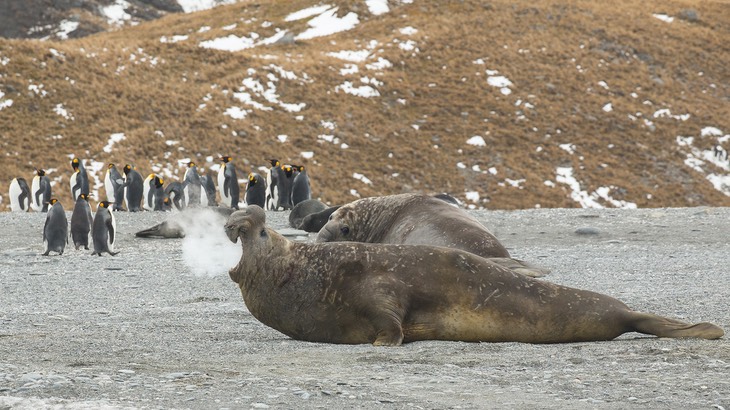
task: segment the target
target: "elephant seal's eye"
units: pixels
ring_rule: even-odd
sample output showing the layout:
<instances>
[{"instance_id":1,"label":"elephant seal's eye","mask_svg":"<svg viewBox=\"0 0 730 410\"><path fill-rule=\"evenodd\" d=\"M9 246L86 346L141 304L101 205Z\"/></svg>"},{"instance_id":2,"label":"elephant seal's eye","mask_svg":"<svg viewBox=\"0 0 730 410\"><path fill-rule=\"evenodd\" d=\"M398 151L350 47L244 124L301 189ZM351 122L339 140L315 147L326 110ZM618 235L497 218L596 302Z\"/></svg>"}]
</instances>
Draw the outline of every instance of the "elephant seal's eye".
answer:
<instances>
[{"instance_id":1,"label":"elephant seal's eye","mask_svg":"<svg viewBox=\"0 0 730 410\"><path fill-rule=\"evenodd\" d=\"M348 235L350 230L349 231L349 227L345 226L340 229L342 234L344 235Z\"/></svg>"}]
</instances>

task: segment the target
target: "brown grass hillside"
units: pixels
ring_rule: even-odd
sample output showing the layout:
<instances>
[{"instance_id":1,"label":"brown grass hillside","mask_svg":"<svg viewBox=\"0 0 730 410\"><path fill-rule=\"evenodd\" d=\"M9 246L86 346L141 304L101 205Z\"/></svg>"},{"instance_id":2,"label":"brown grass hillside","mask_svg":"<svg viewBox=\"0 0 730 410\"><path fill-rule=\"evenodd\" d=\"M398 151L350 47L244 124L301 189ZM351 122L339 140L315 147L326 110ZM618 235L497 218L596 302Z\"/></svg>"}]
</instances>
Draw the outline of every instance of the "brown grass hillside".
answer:
<instances>
[{"instance_id":1,"label":"brown grass hillside","mask_svg":"<svg viewBox=\"0 0 730 410\"><path fill-rule=\"evenodd\" d=\"M159 169L168 180L181 177L185 170L177 162L188 157L209 168L206 157L232 154L241 179L273 157L308 166L314 195L332 204L367 196L405 192L448 192L466 201L466 192L479 192L475 205L496 209L581 206L571 195L572 188L557 177L557 168L571 167L581 190L588 194L607 191L608 197L592 196L601 206L617 206L611 200L632 202L641 207L730 206L730 165L709 155L717 144L730 151L730 1L590 1L540 0L529 2L492 1L390 2L391 11L375 17L361 0L331 1L341 6L337 14L357 13L360 22L353 30L287 44L264 45L236 52L202 48L200 42L230 36L267 38L285 29L296 34L307 29L307 19L285 22L287 14L318 4L312 0L276 0L265 2L249 1L192 14L175 15L120 30L62 42L0 39L0 105L11 99L13 104L0 109L0 210L9 209L8 184L13 177L32 178L34 167L49 169L55 192L68 210L72 203L68 187L71 155L90 161L135 164L143 174ZM341 91L345 81L363 87L362 77L374 80L379 97L363 98ZM341 51L370 50L366 61L352 63L326 54ZM511 81L509 96L487 82L489 76L503 75ZM245 86L255 79L277 97L273 103ZM235 93L245 92L269 110L260 110L237 99ZM112 134L126 135L108 154L103 149ZM233 106L248 111L244 119L236 119L224 113ZM307 104L300 112L288 112L278 102ZM467 145L466 140L481 135L487 146ZM381 58L391 62L391 67L367 68ZM654 17L653 13L675 17L671 24ZM176 35L188 37L178 42L161 42ZM309 150L315 154L310 160L300 155ZM371 184L352 176L362 174ZM288 80L281 69L294 74Z\"/></svg>"}]
</instances>

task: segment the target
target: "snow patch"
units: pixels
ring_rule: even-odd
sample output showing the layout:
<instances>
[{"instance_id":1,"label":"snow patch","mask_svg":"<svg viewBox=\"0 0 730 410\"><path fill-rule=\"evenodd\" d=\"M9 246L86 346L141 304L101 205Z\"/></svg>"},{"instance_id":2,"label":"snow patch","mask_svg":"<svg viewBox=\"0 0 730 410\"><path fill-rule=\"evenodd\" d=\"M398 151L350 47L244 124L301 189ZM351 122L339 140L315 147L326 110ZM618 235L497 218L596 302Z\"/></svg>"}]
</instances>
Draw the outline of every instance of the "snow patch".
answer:
<instances>
[{"instance_id":1,"label":"snow patch","mask_svg":"<svg viewBox=\"0 0 730 410\"><path fill-rule=\"evenodd\" d=\"M580 184L574 176L572 167L557 167L556 172L556 182L567 185L571 190L571 198L580 204L584 208L605 208L598 200L602 199L617 208L626 208L633 209L637 208L635 203L613 199L609 194L611 190L616 187L601 187L589 194L587 191L581 189ZM544 183L549 186L549 180Z\"/></svg>"},{"instance_id":2,"label":"snow patch","mask_svg":"<svg viewBox=\"0 0 730 410\"><path fill-rule=\"evenodd\" d=\"M667 23L671 23L674 21L674 17L669 16L665 14L656 13L651 15L653 16L653 17Z\"/></svg>"},{"instance_id":3,"label":"snow patch","mask_svg":"<svg viewBox=\"0 0 730 410\"><path fill-rule=\"evenodd\" d=\"M181 7L185 13L190 13L210 9L221 5L232 4L238 0L176 0Z\"/></svg>"},{"instance_id":4,"label":"snow patch","mask_svg":"<svg viewBox=\"0 0 730 410\"><path fill-rule=\"evenodd\" d=\"M117 143L127 138L126 137L123 133L114 133L116 134L111 134L106 146L102 150L107 153L111 153L112 151L112 147Z\"/></svg>"},{"instance_id":5,"label":"snow patch","mask_svg":"<svg viewBox=\"0 0 730 410\"><path fill-rule=\"evenodd\" d=\"M337 17L336 13L339 7L334 7L323 12L309 21L308 25L310 28L295 36L295 40L306 40L329 35L353 29L359 22L357 14L350 12L342 17Z\"/></svg>"},{"instance_id":6,"label":"snow patch","mask_svg":"<svg viewBox=\"0 0 730 410\"><path fill-rule=\"evenodd\" d=\"M489 86L500 88L500 92L504 95L509 95L513 92L510 88L513 84L507 77L500 75L496 75L499 73L494 70L486 70L487 78L487 82Z\"/></svg>"},{"instance_id":7,"label":"snow patch","mask_svg":"<svg viewBox=\"0 0 730 410\"><path fill-rule=\"evenodd\" d=\"M486 143L483 137L478 135L474 135L465 142L469 145L477 146L482 147L486 146Z\"/></svg>"},{"instance_id":8,"label":"snow patch","mask_svg":"<svg viewBox=\"0 0 730 410\"><path fill-rule=\"evenodd\" d=\"M368 185L372 185L372 181L366 177L362 174L357 173L353 173L353 178L359 180Z\"/></svg>"},{"instance_id":9,"label":"snow patch","mask_svg":"<svg viewBox=\"0 0 730 410\"><path fill-rule=\"evenodd\" d=\"M348 94L366 98L378 97L381 94L377 90L369 85L364 85L356 87L349 81L347 81L342 84L335 87L336 92L342 91Z\"/></svg>"},{"instance_id":10,"label":"snow patch","mask_svg":"<svg viewBox=\"0 0 730 410\"><path fill-rule=\"evenodd\" d=\"M388 0L364 0L368 8L370 13L374 15L381 15L389 12Z\"/></svg>"},{"instance_id":11,"label":"snow patch","mask_svg":"<svg viewBox=\"0 0 730 410\"><path fill-rule=\"evenodd\" d=\"M368 58L370 54L370 50L361 50L355 51L341 50L343 51L325 53L326 55L350 62L364 62Z\"/></svg>"}]
</instances>

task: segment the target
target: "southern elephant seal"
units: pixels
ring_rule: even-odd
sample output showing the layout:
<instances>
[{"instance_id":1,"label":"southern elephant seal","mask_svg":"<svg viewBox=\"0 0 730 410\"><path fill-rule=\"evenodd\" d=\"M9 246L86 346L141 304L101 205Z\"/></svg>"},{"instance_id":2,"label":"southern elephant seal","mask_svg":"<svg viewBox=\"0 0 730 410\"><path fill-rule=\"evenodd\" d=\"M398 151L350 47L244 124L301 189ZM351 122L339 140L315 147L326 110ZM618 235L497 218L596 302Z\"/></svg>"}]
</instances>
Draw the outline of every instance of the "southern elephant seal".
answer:
<instances>
[{"instance_id":1,"label":"southern elephant seal","mask_svg":"<svg viewBox=\"0 0 730 410\"><path fill-rule=\"evenodd\" d=\"M493 262L499 263L522 274L534 277L540 277L548 274L549 270L531 265L523 261L511 258L509 252L487 228L466 211L441 198L419 194L400 194L360 199L342 206L331 215L329 220L319 232L316 242L325 242L349 241L371 243L442 246L450 248L459 249L487 258L495 258Z\"/></svg>"},{"instance_id":2,"label":"southern elephant seal","mask_svg":"<svg viewBox=\"0 0 730 410\"><path fill-rule=\"evenodd\" d=\"M514 272L476 255L459 250L433 246L354 243L305 243L291 242L265 225L265 213L260 207L253 206L231 214L225 226L226 235L234 243L240 239L243 253L239 263L229 271L230 278L238 284L248 311L261 322L295 339L316 342L356 344L392 345L421 340L549 343L610 340L626 332L634 331L665 337L691 337L714 339L722 337L723 330L710 323L691 324L650 314L633 311L620 301L605 295L544 282Z\"/></svg>"}]
</instances>

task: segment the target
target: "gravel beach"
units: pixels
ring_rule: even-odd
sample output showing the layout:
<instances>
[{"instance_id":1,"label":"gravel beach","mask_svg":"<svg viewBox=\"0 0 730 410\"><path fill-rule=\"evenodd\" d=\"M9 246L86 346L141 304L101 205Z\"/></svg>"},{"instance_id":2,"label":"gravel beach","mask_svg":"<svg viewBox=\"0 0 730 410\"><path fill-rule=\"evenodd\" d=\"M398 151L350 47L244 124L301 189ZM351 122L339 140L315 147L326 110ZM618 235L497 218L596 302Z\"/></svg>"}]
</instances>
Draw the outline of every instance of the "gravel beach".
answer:
<instances>
[{"instance_id":1,"label":"gravel beach","mask_svg":"<svg viewBox=\"0 0 730 410\"><path fill-rule=\"evenodd\" d=\"M495 408L600 409L657 408L730 409L730 344L727 337L716 341L657 338L630 332L613 341L551 345L508 343L417 342L393 348L332 345L295 341L255 320L247 310L237 287L226 273L236 262L239 249L218 232L202 229L183 239L140 239L133 234L176 214L117 212L119 256L91 256L91 251L73 249L72 243L61 256L41 256L44 213L0 214L0 409L156 409L377 408L388 409ZM639 310L693 322L710 321L730 332L730 208L633 209L550 209L473 212L508 248L513 256L553 270L544 280L611 295ZM312 238L287 228L288 212L267 212L268 225L300 241Z\"/></svg>"}]
</instances>

